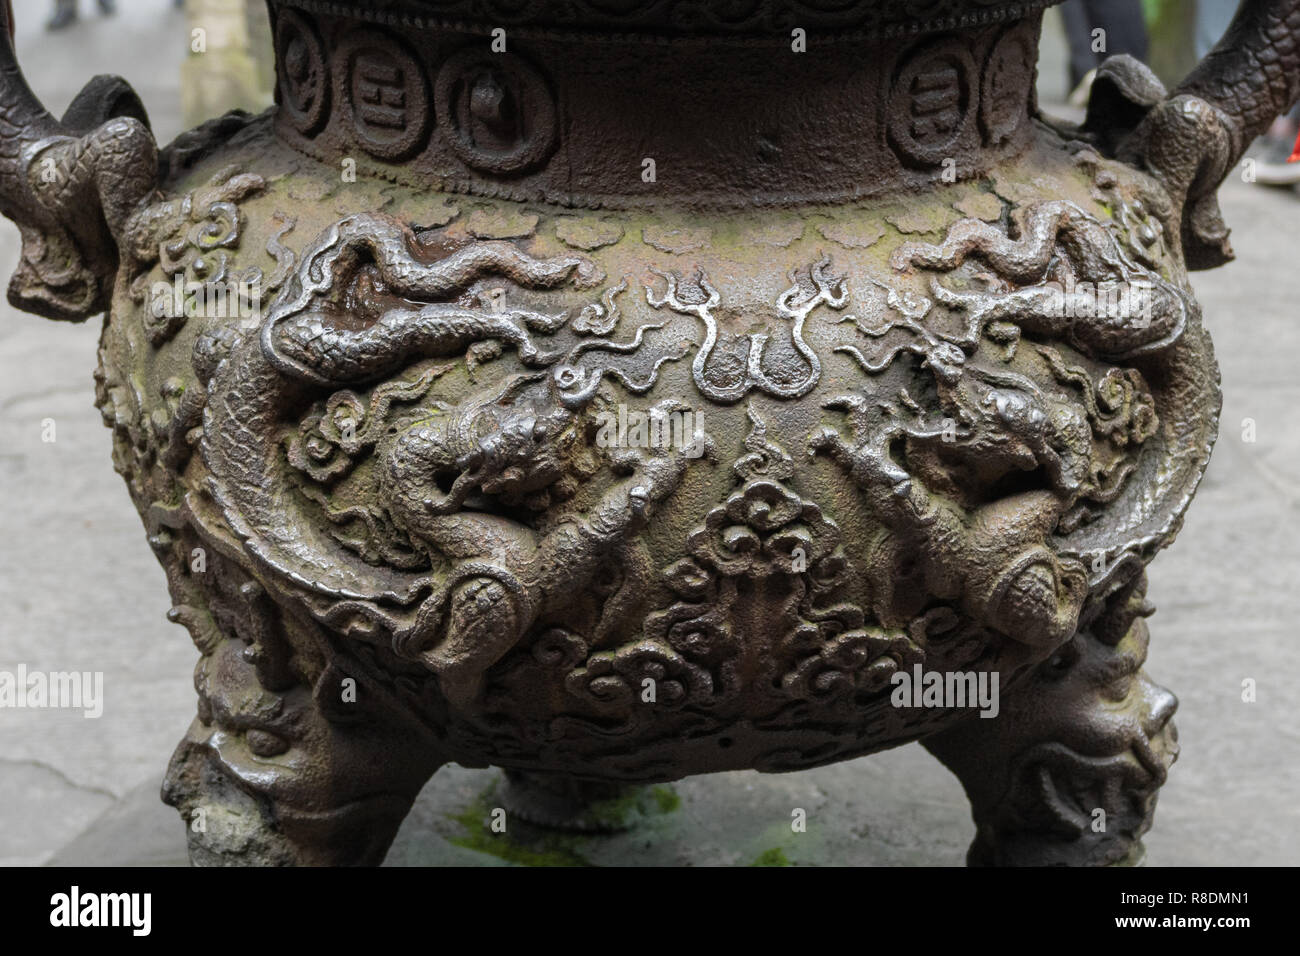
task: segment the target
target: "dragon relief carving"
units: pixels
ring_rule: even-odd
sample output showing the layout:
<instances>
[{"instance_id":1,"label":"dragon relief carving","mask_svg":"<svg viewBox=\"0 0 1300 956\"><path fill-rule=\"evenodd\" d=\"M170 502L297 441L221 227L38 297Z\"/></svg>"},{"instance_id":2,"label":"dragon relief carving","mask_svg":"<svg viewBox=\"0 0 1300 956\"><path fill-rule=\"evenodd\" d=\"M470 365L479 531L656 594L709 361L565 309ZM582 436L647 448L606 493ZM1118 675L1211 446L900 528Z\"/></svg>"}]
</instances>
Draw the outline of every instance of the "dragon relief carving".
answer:
<instances>
[{"instance_id":1,"label":"dragon relief carving","mask_svg":"<svg viewBox=\"0 0 1300 956\"><path fill-rule=\"evenodd\" d=\"M941 244L903 243L890 261L901 277L919 269L946 274L928 279L928 296L874 282L883 294L865 312L842 317L861 341L835 347L881 383L875 394L846 393L823 402L823 407L847 414L852 438L829 424L812 436L811 449L836 461L867 496L868 506L896 535L882 575L904 594L914 590L960 601L965 612L1007 636L1033 645L1056 646L1073 634L1092 582L1081 553L1062 544L1063 538L1099 518L1119 499L1161 424L1155 399L1141 371L1119 363L1150 362L1176 349L1194 311L1189 295L1158 272L1157 245L1128 218L1106 226L1067 201L1032 203L1014 212L1010 229L968 218L953 225ZM1167 499L1115 506L1130 526L1178 507L1180 487L1170 482ZM902 356L912 356L929 376L885 380ZM1133 252L1134 239L1141 243L1145 263Z\"/></svg>"},{"instance_id":2,"label":"dragon relief carving","mask_svg":"<svg viewBox=\"0 0 1300 956\"><path fill-rule=\"evenodd\" d=\"M937 245L905 243L893 255L896 273L929 270L928 296L868 280L881 294L850 315L852 291L825 256L795 273L775 305L790 334L780 350L766 333L748 333L738 374L720 359L719 294L702 271L691 282L662 271L644 285L650 314L627 340L615 340L630 276L578 307L554 313L514 304L511 292L597 288L605 275L580 254L535 259L511 241L477 240L435 251L397 220L378 214L353 215L327 228L297 260L256 335L201 336L194 356L207 396L202 443L210 494L257 563L303 595L318 619L348 635L379 640L437 674L447 700L466 707L480 698L486 672L612 565L630 570L586 634L559 627L530 645L540 659L566 669L568 692L597 714L626 714L647 676L659 682L659 704L710 710L740 695L747 634L782 629L762 657L775 698L870 702L897 668L924 660L929 637L985 628L1032 647L1055 647L1073 635L1091 588L1086 566L1057 539L1098 517L1134 473L1133 456L1159 428L1155 402L1139 370L1112 365L1172 348L1187 325L1190 304L1182 291L1129 253L1113 231L1070 203L1049 202L1020 209L1010 230L964 219ZM780 400L805 396L820 384L824 368L804 326L823 305L829 316L815 331L849 326L859 342L835 346L878 382L862 392L831 394L821 406L848 416L849 436L829 424L813 430L807 449L842 466L889 537L871 552L873 609L842 599L851 570L835 522L789 486L798 469L751 405L746 452L733 466L740 485L686 538L686 557L661 572L671 603L647 614L636 639L611 648L609 636L629 633L623 616L648 585L635 542L654 508L673 494L699 449L607 450L593 447L593 408L609 379L636 396L651 394L662 366L694 353L690 376L705 399L729 406L755 391ZM1115 309L1082 320L1052 297L1057 286L1139 282L1152 288L1150 315L1139 320ZM666 348L645 346L663 310L700 320L703 340ZM933 382L890 389L884 378L905 355L919 360ZM484 377L474 370L507 347L523 370ZM454 371L456 400L441 401L439 382ZM670 398L650 410L663 416L688 407ZM615 479L594 498L602 472ZM302 507L319 517L295 521Z\"/></svg>"},{"instance_id":3,"label":"dragon relief carving","mask_svg":"<svg viewBox=\"0 0 1300 956\"><path fill-rule=\"evenodd\" d=\"M812 440L813 451L826 454L842 466L865 495L872 510L896 535L881 551L884 586L933 596L959 602L965 612L1011 638L1034 645L1055 646L1072 635L1089 588L1085 568L1077 561L1059 558L1046 542L1065 510L1061 499L1050 490L1034 490L1008 495L971 509L933 492L921 478L909 474L890 452L898 438L938 439L941 432L921 427L911 431L905 422L892 419L891 408L877 409L859 397L847 397L827 404L848 412L854 437L847 441L835 427L825 426Z\"/></svg>"},{"instance_id":4,"label":"dragon relief carving","mask_svg":"<svg viewBox=\"0 0 1300 956\"><path fill-rule=\"evenodd\" d=\"M208 382L244 332L242 326L259 322L265 302L282 287L297 259L283 241L297 221L280 211L271 218L274 229L265 250L276 265L269 275L259 266L235 268L247 217L240 203L265 191L266 181L259 175L239 173L230 165L211 176L205 184L183 196L141 203L124 226L121 266L126 293L138 309L143 342L119 336L102 344L97 380L97 401L106 422L116 432L115 459L138 501L175 501L178 481L201 437ZM189 356L192 376L180 367L157 384L157 398L141 393L124 370L145 359L139 352L163 349L191 322L198 325Z\"/></svg>"},{"instance_id":5,"label":"dragon relief carving","mask_svg":"<svg viewBox=\"0 0 1300 956\"><path fill-rule=\"evenodd\" d=\"M971 218L953 225L940 246L905 242L890 258L897 271L915 268L952 272L972 258L985 262L994 272L988 288L973 292L955 292L933 278L930 289L940 303L968 314L968 339L994 322L1006 322L1025 333L1068 343L1087 356L1119 362L1165 350L1182 335L1194 306L1187 292L1139 262L1112 230L1067 200L1031 203L1014 214L1015 238L995 225Z\"/></svg>"},{"instance_id":6,"label":"dragon relief carving","mask_svg":"<svg viewBox=\"0 0 1300 956\"><path fill-rule=\"evenodd\" d=\"M541 615L558 608L643 527L651 512L675 490L692 458L688 452L624 450L594 464L587 443L585 409L596 393L593 385L608 373L645 392L654 382L632 383L613 361L583 362L588 353L613 357L638 347L642 331L630 343L581 343L567 355L540 349L531 333L558 331L570 318L502 304L502 290L474 289L479 280L504 279L525 290L591 287L600 277L591 261L574 256L535 260L509 242L477 240L438 258L423 249L408 227L379 214L346 218L327 229L305 253L257 334L238 341L210 378L202 451L212 475L208 489L249 553L272 575L299 588L324 621L347 632L390 634L395 651L437 673L447 699L467 706L477 697L484 672L514 646ZM539 370L510 376L450 405L420 401L443 370L429 361L457 357L483 342L513 347L521 363ZM364 451L375 494L362 511L335 508L328 522L296 521L285 509L294 473L325 485L346 476ZM340 541L337 525L354 517L385 526L369 540L392 538L397 543L370 555ZM563 504L595 469L606 465L618 479L583 509ZM282 418L310 389L338 390L292 430ZM384 380L367 402L346 388ZM498 501L500 512L469 507L473 500ZM528 522L506 514L516 506L538 517ZM409 410L394 428L389 414L398 405ZM391 378L415 368L415 378Z\"/></svg>"}]
</instances>

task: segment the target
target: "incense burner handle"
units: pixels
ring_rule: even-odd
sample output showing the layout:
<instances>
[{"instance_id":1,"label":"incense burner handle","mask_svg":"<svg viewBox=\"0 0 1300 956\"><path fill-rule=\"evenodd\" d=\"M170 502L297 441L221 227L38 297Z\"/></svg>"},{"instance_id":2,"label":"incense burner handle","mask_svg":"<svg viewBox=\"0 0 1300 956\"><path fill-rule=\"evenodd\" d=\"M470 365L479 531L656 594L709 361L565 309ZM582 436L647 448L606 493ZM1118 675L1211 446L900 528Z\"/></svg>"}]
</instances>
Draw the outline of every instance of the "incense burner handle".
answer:
<instances>
[{"instance_id":1,"label":"incense burner handle","mask_svg":"<svg viewBox=\"0 0 1300 956\"><path fill-rule=\"evenodd\" d=\"M1129 56L1111 57L1098 70L1083 130L1107 153L1150 173L1164 185L1174 205L1167 213L1172 234L1179 236L1188 269L1214 268L1234 258L1217 199L1216 191L1256 137L1264 133L1276 117L1289 111L1300 98L1300 0L1244 0L1224 37L1170 95L1147 67Z\"/></svg>"},{"instance_id":2,"label":"incense burner handle","mask_svg":"<svg viewBox=\"0 0 1300 956\"><path fill-rule=\"evenodd\" d=\"M16 308L55 319L80 321L107 309L128 220L157 187L160 155L142 103L132 88L118 76L96 76L81 90L60 120L49 113L29 87L17 63L14 47L13 12L9 0L0 1L0 158L0 212L19 226L22 242L21 260L8 286L8 300Z\"/></svg>"}]
</instances>

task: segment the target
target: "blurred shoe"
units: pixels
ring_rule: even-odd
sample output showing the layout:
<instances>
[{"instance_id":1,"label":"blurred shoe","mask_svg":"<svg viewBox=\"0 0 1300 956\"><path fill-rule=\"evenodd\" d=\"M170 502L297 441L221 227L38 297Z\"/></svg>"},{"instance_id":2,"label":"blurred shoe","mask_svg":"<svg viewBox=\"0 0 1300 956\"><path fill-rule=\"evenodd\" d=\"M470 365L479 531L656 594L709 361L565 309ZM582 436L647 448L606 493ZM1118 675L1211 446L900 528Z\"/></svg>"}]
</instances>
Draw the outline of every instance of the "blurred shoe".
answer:
<instances>
[{"instance_id":1,"label":"blurred shoe","mask_svg":"<svg viewBox=\"0 0 1300 956\"><path fill-rule=\"evenodd\" d=\"M1255 173L1255 180L1258 184L1272 186L1292 186L1300 184L1300 162L1286 163L1267 163L1262 161L1257 163Z\"/></svg>"},{"instance_id":2,"label":"blurred shoe","mask_svg":"<svg viewBox=\"0 0 1300 956\"><path fill-rule=\"evenodd\" d=\"M76 0L57 0L54 12L46 23L46 29L50 31L56 31L64 29L77 20L77 11Z\"/></svg>"},{"instance_id":3,"label":"blurred shoe","mask_svg":"<svg viewBox=\"0 0 1300 956\"><path fill-rule=\"evenodd\" d=\"M1247 155L1255 160L1255 180L1258 184L1273 186L1291 186L1300 183L1300 161L1289 161L1295 152L1297 136L1297 123L1287 117L1278 117L1264 136L1260 137L1251 148Z\"/></svg>"},{"instance_id":4,"label":"blurred shoe","mask_svg":"<svg viewBox=\"0 0 1300 956\"><path fill-rule=\"evenodd\" d=\"M98 0L98 5L103 16L111 16L115 14L116 10L116 5L115 0Z\"/></svg>"}]
</instances>

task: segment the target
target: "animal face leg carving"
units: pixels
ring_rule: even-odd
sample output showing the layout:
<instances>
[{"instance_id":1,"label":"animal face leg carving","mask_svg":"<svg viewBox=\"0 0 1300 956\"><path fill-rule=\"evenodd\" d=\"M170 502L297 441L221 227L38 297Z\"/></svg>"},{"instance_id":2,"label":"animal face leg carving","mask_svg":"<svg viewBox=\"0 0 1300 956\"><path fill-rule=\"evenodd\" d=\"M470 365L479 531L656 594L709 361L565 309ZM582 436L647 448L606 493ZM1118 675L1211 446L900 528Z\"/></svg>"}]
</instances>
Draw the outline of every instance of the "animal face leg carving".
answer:
<instances>
[{"instance_id":1,"label":"animal face leg carving","mask_svg":"<svg viewBox=\"0 0 1300 956\"><path fill-rule=\"evenodd\" d=\"M997 719L970 720L926 740L923 744L960 778L971 800L978 831L968 858L973 865L1096 865L1134 862L1141 854L1140 836L1151 826L1157 793L1178 753L1177 734L1171 720L1178 704L1173 694L1153 683L1142 670L1148 641L1143 575L1115 594L1089 629L1078 634L1009 694Z\"/></svg>"}]
</instances>

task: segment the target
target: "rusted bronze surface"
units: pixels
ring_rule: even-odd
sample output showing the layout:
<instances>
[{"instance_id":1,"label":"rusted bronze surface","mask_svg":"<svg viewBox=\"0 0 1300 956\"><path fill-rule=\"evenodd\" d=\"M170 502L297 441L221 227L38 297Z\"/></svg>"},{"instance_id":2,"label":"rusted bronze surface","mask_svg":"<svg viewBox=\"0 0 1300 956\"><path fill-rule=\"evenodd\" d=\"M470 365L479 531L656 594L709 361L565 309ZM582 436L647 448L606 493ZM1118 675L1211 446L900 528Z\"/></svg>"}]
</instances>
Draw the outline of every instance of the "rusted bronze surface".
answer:
<instances>
[{"instance_id":1,"label":"rusted bronze surface","mask_svg":"<svg viewBox=\"0 0 1300 956\"><path fill-rule=\"evenodd\" d=\"M8 293L19 308L76 321L108 308L96 389L122 472L171 584L173 611L199 647L199 715L172 760L163 796L206 828L189 832L195 863L378 862L422 783L444 762L508 767L516 798L542 800L534 819L576 819L583 794L721 769L799 770L919 739L964 781L979 829L973 863L1131 863L1176 749L1172 696L1146 679L1145 564L1174 537L1210 454L1219 410L1217 370L1186 275L1232 256L1213 193L1254 135L1298 98L1298 0L1251 3L1221 48L1172 95L1135 61L1108 61L1080 129L1042 121L1032 98L1040 3L793 3L631 3L273 3L280 107L264 116L226 115L157 150L138 101L120 80L98 78L57 122L24 86L7 42L0 47L0 209L23 228L23 258ZM898 694L904 675L997 674L1001 716Z\"/></svg>"}]
</instances>

